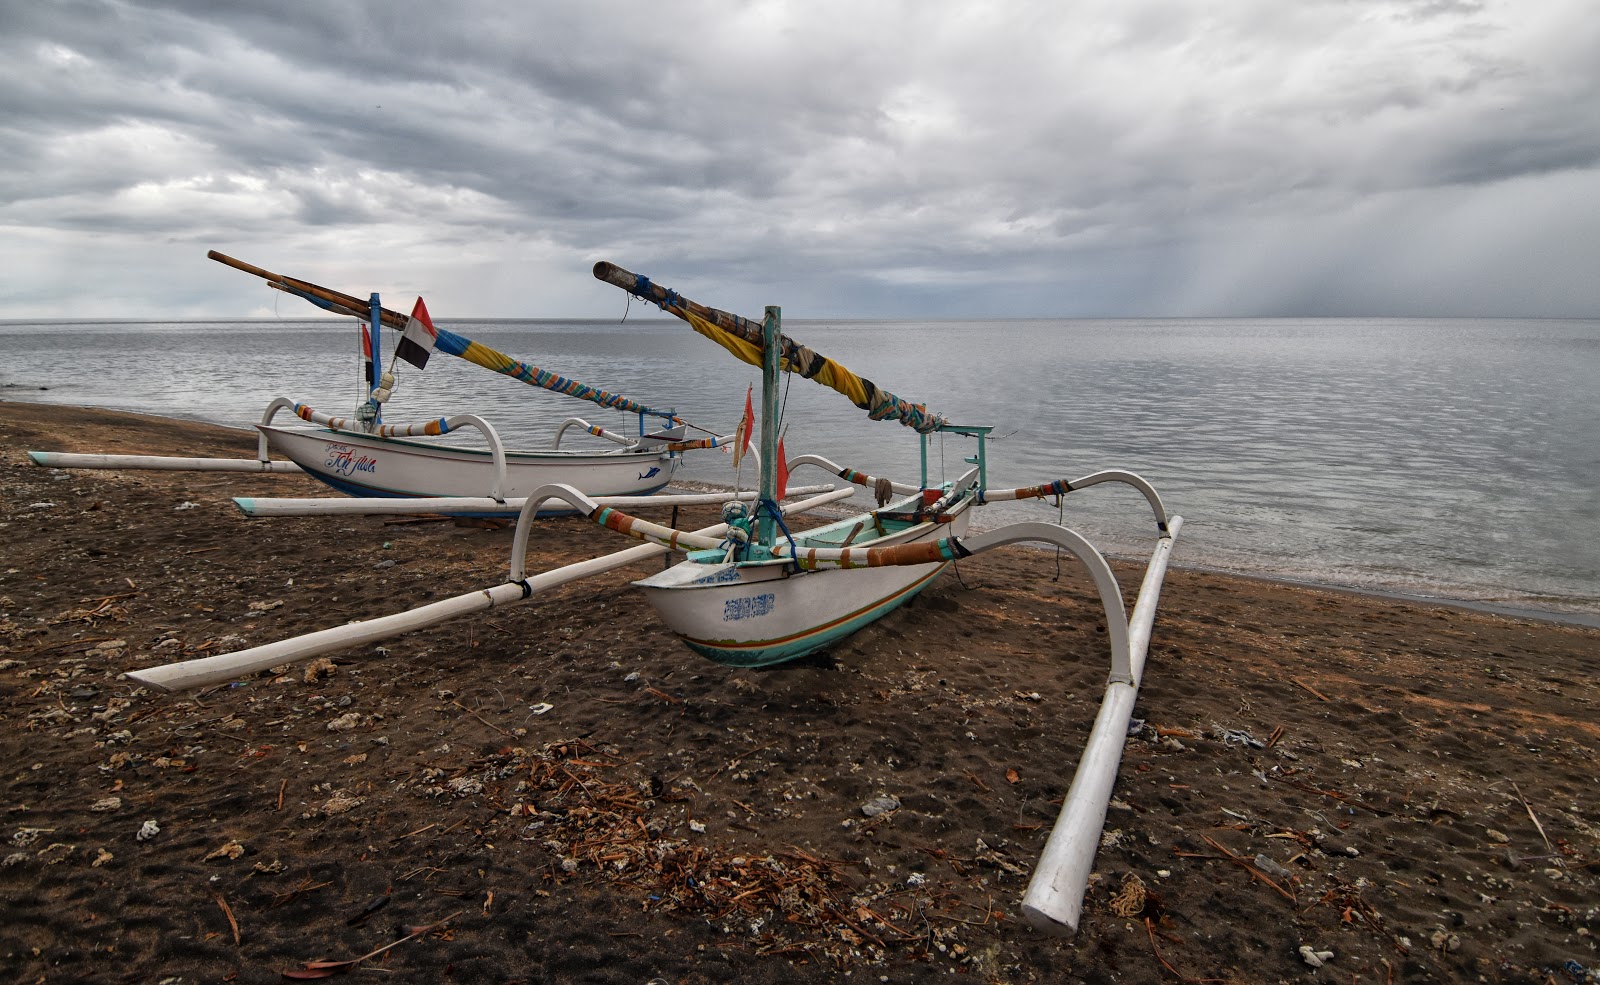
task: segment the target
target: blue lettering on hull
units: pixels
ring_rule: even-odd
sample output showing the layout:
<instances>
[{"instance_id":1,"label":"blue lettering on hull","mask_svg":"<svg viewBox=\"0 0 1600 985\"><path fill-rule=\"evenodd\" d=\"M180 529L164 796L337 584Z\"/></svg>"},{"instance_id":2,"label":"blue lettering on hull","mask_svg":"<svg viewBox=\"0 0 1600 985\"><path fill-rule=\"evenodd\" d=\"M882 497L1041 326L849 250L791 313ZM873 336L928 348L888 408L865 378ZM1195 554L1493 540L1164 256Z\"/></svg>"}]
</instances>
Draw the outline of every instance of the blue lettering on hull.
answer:
<instances>
[{"instance_id":1,"label":"blue lettering on hull","mask_svg":"<svg viewBox=\"0 0 1600 985\"><path fill-rule=\"evenodd\" d=\"M775 596L772 592L759 595L735 598L727 600L724 605L723 621L733 621L764 616L772 612L775 606Z\"/></svg>"}]
</instances>

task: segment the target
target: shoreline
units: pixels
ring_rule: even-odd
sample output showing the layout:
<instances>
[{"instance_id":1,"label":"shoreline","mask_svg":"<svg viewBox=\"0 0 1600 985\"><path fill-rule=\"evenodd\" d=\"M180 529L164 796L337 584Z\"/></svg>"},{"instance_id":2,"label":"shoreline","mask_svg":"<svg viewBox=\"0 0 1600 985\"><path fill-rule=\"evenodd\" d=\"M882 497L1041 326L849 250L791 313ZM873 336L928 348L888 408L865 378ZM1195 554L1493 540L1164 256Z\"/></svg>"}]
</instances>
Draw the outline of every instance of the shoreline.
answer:
<instances>
[{"instance_id":1,"label":"shoreline","mask_svg":"<svg viewBox=\"0 0 1600 985\"><path fill-rule=\"evenodd\" d=\"M997 983L1335 980L1543 984L1570 962L1600 968L1600 816L1592 790L1600 743L1600 630L1172 567L1163 590L1141 687L1076 938L1041 936L1017 911L1100 702L1110 663L1098 599L1081 566L1010 548L968 559L905 606L816 658L752 672L697 658L662 628L628 583L662 564L644 563L470 618L194 693L156 694L121 677L128 669L227 652L406 609L504 580L510 532L465 522L368 517L247 519L228 497L319 491L304 475L49 471L26 462L28 448L245 457L255 444L246 430L66 405L0 402L0 756L6 801L0 879L0 963L25 981L117 982L181 977L266 985L320 957L352 958L397 944L369 963L412 980L776 983L810 980ZM551 519L536 531L537 571L631 544L582 520ZM1314 974L1302 950L1334 955ZM1113 561L1126 590L1138 569Z\"/></svg>"},{"instance_id":2,"label":"shoreline","mask_svg":"<svg viewBox=\"0 0 1600 985\"><path fill-rule=\"evenodd\" d=\"M1171 564L1171 569L1264 582L1269 584L1348 593L1416 605L1430 605L1558 624L1600 628L1600 613L1538 608L1497 602L1422 595L1378 588L1367 588L1320 581L1299 579L1259 572L1227 569L1183 562L1181 547ZM104 411L161 421L180 422L216 427L255 439L254 428L215 423L197 418L154 414L105 406L18 400L12 402L89 411ZM673 486L698 491L720 491L731 486L694 480L674 482ZM1106 551L1106 558L1129 563L1137 556ZM1037 545L1021 545L1020 550L1048 551L1051 549ZM320 486L324 495L333 495L332 491ZM832 515L827 507L817 515ZM0 398L0 408L9 401ZM845 515L846 510L838 510L838 515Z\"/></svg>"}]
</instances>

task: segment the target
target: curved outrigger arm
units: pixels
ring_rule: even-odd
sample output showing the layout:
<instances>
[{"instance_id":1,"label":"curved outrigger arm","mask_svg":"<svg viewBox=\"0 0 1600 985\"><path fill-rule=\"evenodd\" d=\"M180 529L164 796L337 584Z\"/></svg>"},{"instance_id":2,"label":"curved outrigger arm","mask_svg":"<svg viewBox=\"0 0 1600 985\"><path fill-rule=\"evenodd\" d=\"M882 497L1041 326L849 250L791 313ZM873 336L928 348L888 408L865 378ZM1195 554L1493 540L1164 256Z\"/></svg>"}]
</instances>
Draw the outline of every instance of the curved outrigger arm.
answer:
<instances>
[{"instance_id":1,"label":"curved outrigger arm","mask_svg":"<svg viewBox=\"0 0 1600 985\"><path fill-rule=\"evenodd\" d=\"M663 440L655 436L628 437L592 424L581 418L573 417L563 422L557 431L551 447L558 450L566 430L577 426L592 435L612 441L629 449L642 449L654 452L677 452L730 446L734 440L734 435L717 435L713 433L707 438L676 440Z\"/></svg>"},{"instance_id":2,"label":"curved outrigger arm","mask_svg":"<svg viewBox=\"0 0 1600 985\"><path fill-rule=\"evenodd\" d=\"M576 427L594 436L603 438L628 448L637 447L638 439L625 436L590 423L580 417L570 417L564 421L556 431L551 447L553 449L559 449L564 435L571 428Z\"/></svg>"},{"instance_id":3,"label":"curved outrigger arm","mask_svg":"<svg viewBox=\"0 0 1600 985\"><path fill-rule=\"evenodd\" d=\"M1164 532L1168 529L1168 515L1158 493L1150 483L1137 474L1129 471L1112 469L1099 471L1075 480L1062 479L1038 485L1006 490L979 489L977 503L981 505L993 502L1062 496L1075 490L1106 482L1119 482L1132 486L1142 494L1153 509L1159 529Z\"/></svg>"},{"instance_id":4,"label":"curved outrigger arm","mask_svg":"<svg viewBox=\"0 0 1600 985\"><path fill-rule=\"evenodd\" d=\"M882 479L857 470L840 466L836 463L820 455L804 454L786 462L791 471L801 466L808 465L818 467L830 472L847 481L868 488L874 488ZM919 491L919 487L915 485L891 481L890 485L895 493L905 495L913 494Z\"/></svg>"}]
</instances>

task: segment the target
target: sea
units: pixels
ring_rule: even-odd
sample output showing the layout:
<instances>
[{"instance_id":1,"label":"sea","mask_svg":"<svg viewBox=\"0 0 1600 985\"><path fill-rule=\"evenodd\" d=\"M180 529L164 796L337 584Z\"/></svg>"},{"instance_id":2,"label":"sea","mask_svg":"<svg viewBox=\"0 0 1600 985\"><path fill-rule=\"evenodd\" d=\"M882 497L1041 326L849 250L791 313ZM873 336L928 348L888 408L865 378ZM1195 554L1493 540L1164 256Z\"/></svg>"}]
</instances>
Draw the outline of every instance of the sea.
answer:
<instances>
[{"instance_id":1,"label":"sea","mask_svg":"<svg viewBox=\"0 0 1600 985\"><path fill-rule=\"evenodd\" d=\"M785 333L880 386L961 424L993 425L985 453L989 487L1004 490L1116 468L1137 472L1157 488L1168 510L1186 519L1172 562L1179 566L1600 623L1600 320L1481 320L1368 318L919 321L784 320ZM348 319L224 321L0 321L0 399L88 405L250 427L273 397L286 396L332 414L350 414L363 397L357 331ZM684 417L710 430L732 431L758 373L673 319L634 316L626 321L439 320L440 325L530 363ZM573 415L612 429L637 432L638 418L533 388L438 352L421 372L402 362L386 421L402 423L461 413L484 415L514 447L546 447L560 423ZM797 376L782 384L785 449L899 480L956 478L979 449L972 438L935 435L924 456L915 431L869 417L833 391ZM1027 519L1063 522L1118 558L1147 556L1155 532L1150 509L1132 488L1105 483L1055 499L986 506L980 527ZM721 452L692 453L677 475L694 484L751 486L755 477ZM795 483L829 482L825 471L797 471Z\"/></svg>"}]
</instances>

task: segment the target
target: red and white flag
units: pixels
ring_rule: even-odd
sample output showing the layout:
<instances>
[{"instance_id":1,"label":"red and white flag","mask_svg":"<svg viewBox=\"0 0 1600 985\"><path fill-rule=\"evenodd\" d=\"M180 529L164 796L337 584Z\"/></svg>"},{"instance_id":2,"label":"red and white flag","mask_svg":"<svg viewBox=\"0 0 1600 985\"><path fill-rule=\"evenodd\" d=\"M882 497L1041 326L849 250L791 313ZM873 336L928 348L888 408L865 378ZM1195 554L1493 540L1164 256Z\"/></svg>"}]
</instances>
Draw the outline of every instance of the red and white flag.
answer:
<instances>
[{"instance_id":1,"label":"red and white flag","mask_svg":"<svg viewBox=\"0 0 1600 985\"><path fill-rule=\"evenodd\" d=\"M364 376L367 383L371 384L374 380L373 369L371 336L368 322L358 322L360 330L362 361Z\"/></svg>"},{"instance_id":2,"label":"red and white flag","mask_svg":"<svg viewBox=\"0 0 1600 985\"><path fill-rule=\"evenodd\" d=\"M748 450L754 423L752 397L753 385L747 391L747 399L743 414L737 429L733 449L734 467L738 467Z\"/></svg>"},{"instance_id":3,"label":"red and white flag","mask_svg":"<svg viewBox=\"0 0 1600 985\"><path fill-rule=\"evenodd\" d=\"M432 324L423 299L419 297L414 306L409 321L395 350L395 355L420 369L424 368L437 340L437 331Z\"/></svg>"}]
</instances>

